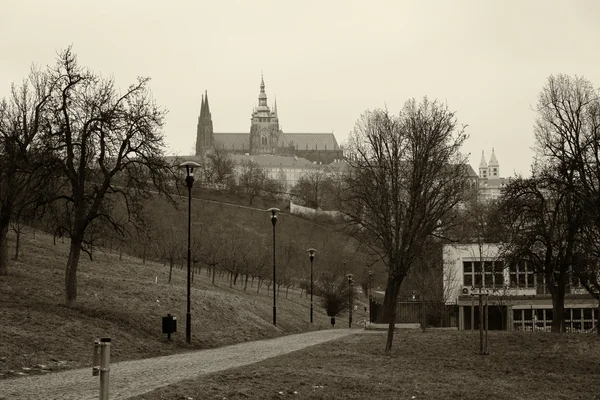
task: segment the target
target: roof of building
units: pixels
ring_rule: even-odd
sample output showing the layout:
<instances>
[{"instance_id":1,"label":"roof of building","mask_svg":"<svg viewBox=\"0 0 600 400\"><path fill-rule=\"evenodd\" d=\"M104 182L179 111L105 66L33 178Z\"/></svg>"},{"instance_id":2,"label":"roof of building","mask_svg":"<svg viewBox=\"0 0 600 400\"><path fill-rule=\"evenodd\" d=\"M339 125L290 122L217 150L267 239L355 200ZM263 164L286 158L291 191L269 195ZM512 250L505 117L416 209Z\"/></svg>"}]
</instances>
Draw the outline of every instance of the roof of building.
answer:
<instances>
[{"instance_id":1,"label":"roof of building","mask_svg":"<svg viewBox=\"0 0 600 400\"><path fill-rule=\"evenodd\" d=\"M283 133L282 137L283 145L286 147L292 146L297 150L340 150L340 148L333 133Z\"/></svg>"},{"instance_id":2,"label":"roof of building","mask_svg":"<svg viewBox=\"0 0 600 400\"><path fill-rule=\"evenodd\" d=\"M236 150L249 151L250 147L249 137L250 138L249 133L214 133L214 139L215 145L221 146L227 150Z\"/></svg>"},{"instance_id":3,"label":"roof of building","mask_svg":"<svg viewBox=\"0 0 600 400\"><path fill-rule=\"evenodd\" d=\"M281 166L284 167L308 167L316 164L304 158L298 157L281 156L264 154L258 155L245 155L233 154L229 156L237 163L247 160L252 161L263 167Z\"/></svg>"}]
</instances>

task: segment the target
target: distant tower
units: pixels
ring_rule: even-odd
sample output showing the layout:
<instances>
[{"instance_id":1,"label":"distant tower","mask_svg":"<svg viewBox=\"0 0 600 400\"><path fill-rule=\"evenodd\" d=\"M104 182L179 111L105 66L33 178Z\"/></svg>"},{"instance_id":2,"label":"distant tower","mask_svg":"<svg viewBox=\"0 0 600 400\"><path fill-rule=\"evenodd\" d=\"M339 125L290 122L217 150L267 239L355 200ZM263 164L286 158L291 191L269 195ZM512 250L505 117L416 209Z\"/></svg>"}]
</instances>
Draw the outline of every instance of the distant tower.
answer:
<instances>
[{"instance_id":1,"label":"distant tower","mask_svg":"<svg viewBox=\"0 0 600 400\"><path fill-rule=\"evenodd\" d=\"M484 152L485 151L482 151L482 155L479 167L479 177L482 178L488 178L488 166L485 159Z\"/></svg>"},{"instance_id":2,"label":"distant tower","mask_svg":"<svg viewBox=\"0 0 600 400\"><path fill-rule=\"evenodd\" d=\"M201 155L214 146L214 139L212 119L209 107L207 92L205 90L205 94L202 97L200 116L198 117L196 145L196 155Z\"/></svg>"},{"instance_id":3,"label":"distant tower","mask_svg":"<svg viewBox=\"0 0 600 400\"><path fill-rule=\"evenodd\" d=\"M267 103L267 96L265 90L264 80L261 74L260 94L258 98L259 102L258 106L253 111L251 118L250 143L250 152L253 154L272 154L277 151L280 134L279 123L277 113L276 104L272 112Z\"/></svg>"},{"instance_id":4,"label":"distant tower","mask_svg":"<svg viewBox=\"0 0 600 400\"><path fill-rule=\"evenodd\" d=\"M490 160L488 166L488 174L490 178L498 178L500 177L499 172L499 164L497 160L495 155L494 148L492 148L492 152Z\"/></svg>"}]
</instances>

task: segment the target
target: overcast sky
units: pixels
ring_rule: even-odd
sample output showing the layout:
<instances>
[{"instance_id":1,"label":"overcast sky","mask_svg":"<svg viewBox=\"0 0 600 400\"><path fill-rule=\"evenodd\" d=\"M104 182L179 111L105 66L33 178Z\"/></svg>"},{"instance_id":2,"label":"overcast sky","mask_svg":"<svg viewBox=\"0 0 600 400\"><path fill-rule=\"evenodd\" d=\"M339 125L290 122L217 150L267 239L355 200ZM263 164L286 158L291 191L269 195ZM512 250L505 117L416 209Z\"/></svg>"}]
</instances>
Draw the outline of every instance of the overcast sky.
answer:
<instances>
[{"instance_id":1,"label":"overcast sky","mask_svg":"<svg viewBox=\"0 0 600 400\"><path fill-rule=\"evenodd\" d=\"M123 89L138 76L152 77L151 87L156 101L169 110L165 132L170 153L188 154L192 151L202 92L208 91L215 132L249 132L251 110L257 103L262 70L270 106L276 96L280 121L283 132L333 132L341 144L364 110L385 107L396 113L409 97L445 100L470 135L464 150L476 170L483 150L488 158L494 146L503 177L520 172L528 176L532 159L534 110L538 94L549 75L559 73L583 75L600 87L600 1L500 0L378 1L274 1L250 0L174 1L0 0L0 97L6 96L12 82L20 82L34 62L40 65L54 64L56 52L72 44L81 63L106 76L112 76Z\"/></svg>"}]
</instances>

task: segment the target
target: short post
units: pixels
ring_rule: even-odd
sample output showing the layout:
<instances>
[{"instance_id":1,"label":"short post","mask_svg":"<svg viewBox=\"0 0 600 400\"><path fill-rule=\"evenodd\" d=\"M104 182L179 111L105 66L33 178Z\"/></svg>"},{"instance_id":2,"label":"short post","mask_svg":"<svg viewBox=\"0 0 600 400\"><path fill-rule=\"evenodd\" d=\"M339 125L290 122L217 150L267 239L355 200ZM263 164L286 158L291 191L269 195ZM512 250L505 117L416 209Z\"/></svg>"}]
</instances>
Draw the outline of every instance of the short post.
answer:
<instances>
[{"instance_id":1,"label":"short post","mask_svg":"<svg viewBox=\"0 0 600 400\"><path fill-rule=\"evenodd\" d=\"M353 274L349 274L347 275L349 287L349 328L352 328L352 316L353 306L352 302L353 298L353 287L352 289L353 281Z\"/></svg>"},{"instance_id":2,"label":"short post","mask_svg":"<svg viewBox=\"0 0 600 400\"><path fill-rule=\"evenodd\" d=\"M92 376L100 376L100 391L99 400L108 400L109 386L110 356L110 352L111 338L102 338L94 341L93 365L92 372Z\"/></svg>"}]
</instances>

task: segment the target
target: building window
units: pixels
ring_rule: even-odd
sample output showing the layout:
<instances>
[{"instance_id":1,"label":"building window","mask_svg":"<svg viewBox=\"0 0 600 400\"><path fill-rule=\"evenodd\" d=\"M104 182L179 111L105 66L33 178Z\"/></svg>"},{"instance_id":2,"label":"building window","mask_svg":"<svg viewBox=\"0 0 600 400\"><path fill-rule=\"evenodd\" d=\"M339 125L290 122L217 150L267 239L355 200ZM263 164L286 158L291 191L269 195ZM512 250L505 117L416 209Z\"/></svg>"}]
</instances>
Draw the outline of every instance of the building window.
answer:
<instances>
[{"instance_id":1,"label":"building window","mask_svg":"<svg viewBox=\"0 0 600 400\"><path fill-rule=\"evenodd\" d=\"M503 264L501 261L463 261L463 282L464 286L481 287L486 287L490 288L499 287L503 287L504 283Z\"/></svg>"},{"instance_id":2,"label":"building window","mask_svg":"<svg viewBox=\"0 0 600 400\"><path fill-rule=\"evenodd\" d=\"M523 261L518 262L520 263L509 265L510 287L527 288L535 288L534 273L533 268Z\"/></svg>"}]
</instances>

